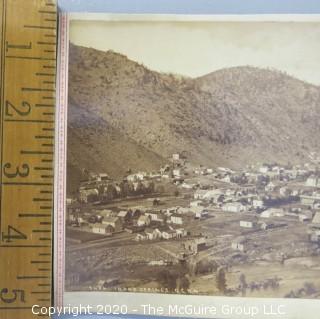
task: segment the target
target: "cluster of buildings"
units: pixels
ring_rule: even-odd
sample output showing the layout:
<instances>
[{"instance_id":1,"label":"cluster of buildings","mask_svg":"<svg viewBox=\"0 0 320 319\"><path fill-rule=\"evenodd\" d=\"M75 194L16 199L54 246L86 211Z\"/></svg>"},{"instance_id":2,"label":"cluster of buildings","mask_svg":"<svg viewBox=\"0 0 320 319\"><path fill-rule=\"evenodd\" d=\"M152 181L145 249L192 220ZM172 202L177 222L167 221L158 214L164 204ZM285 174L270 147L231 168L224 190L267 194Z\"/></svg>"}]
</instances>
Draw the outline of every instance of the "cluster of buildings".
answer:
<instances>
[{"instance_id":1,"label":"cluster of buildings","mask_svg":"<svg viewBox=\"0 0 320 319\"><path fill-rule=\"evenodd\" d=\"M319 225L320 207L320 173L318 172L317 165L310 164L285 167L275 164L269 165L265 164L257 168L249 168L243 171L238 172L225 168L220 167L211 174L216 182L212 187L197 185L194 195L194 201L189 204L193 207L202 208L202 213L213 208L230 213L252 213L257 219L257 221L247 220L240 221L240 227L250 229L256 229L265 230L275 228L288 226L282 219L297 220L308 225L308 234L311 242L320 243L320 229ZM240 245L237 238L233 243L232 248L242 250L245 240L240 237ZM201 169L194 172L201 175L208 175L208 169L202 167ZM187 187L188 182L184 181L181 187L188 188L194 188L194 179ZM279 221L275 222L278 217Z\"/></svg>"},{"instance_id":2,"label":"cluster of buildings","mask_svg":"<svg viewBox=\"0 0 320 319\"><path fill-rule=\"evenodd\" d=\"M125 231L136 234L134 239L138 241L151 240L167 240L183 238L189 236L184 225L189 224L196 219L207 219L217 211L236 214L251 213L257 217L257 221L242 219L239 224L240 228L265 230L273 228L286 226L284 222L275 223L273 219L285 217L294 218L304 223L308 223L308 233L311 241L320 243L320 176L315 165L309 164L302 166L283 166L275 164L265 164L258 167L249 167L244 170L236 171L227 168L219 167L215 169L203 167L191 168L186 166L185 158L177 153L172 156L171 163L160 168L159 172L143 172L131 173L119 182L112 181L107 174L92 174L88 181L83 182L80 187L77 202L68 205L68 220L69 224L93 233L107 235ZM178 188L192 196L187 205L158 209L157 205L158 199L154 198L154 207L133 207L129 209L118 209L110 210L106 209L85 211L88 203L106 198L110 201L116 198L126 198L132 195L148 193L151 198L155 191L155 185L165 179L174 184ZM244 239L236 240L231 244L233 249L242 250ZM209 182L205 183L200 182L201 178L209 176Z\"/></svg>"},{"instance_id":3,"label":"cluster of buildings","mask_svg":"<svg viewBox=\"0 0 320 319\"><path fill-rule=\"evenodd\" d=\"M190 209L179 207L172 207L164 209L149 209L142 207L138 207L117 211L108 209L94 210L90 212L86 212L79 207L70 206L68 209L68 222L70 226L80 227L82 230L105 235L125 231L132 233L137 233L136 240L146 240L182 238L188 235L182 226L187 220L201 218L207 217L207 213L202 207L199 211L198 207L190 207Z\"/></svg>"},{"instance_id":4,"label":"cluster of buildings","mask_svg":"<svg viewBox=\"0 0 320 319\"><path fill-rule=\"evenodd\" d=\"M140 172L141 173L131 174L127 176L121 181L115 181L109 178L107 174L90 175L89 179L81 182L79 189L78 196L77 200L81 203L101 203L111 201L118 198L125 198L129 196L133 196L154 193L154 181L157 177L157 175L150 174L146 175L146 173Z\"/></svg>"},{"instance_id":5,"label":"cluster of buildings","mask_svg":"<svg viewBox=\"0 0 320 319\"><path fill-rule=\"evenodd\" d=\"M187 231L185 230L186 229L169 226L165 227L157 227L153 228L149 227L144 229L144 231L137 234L135 238L136 241L151 240L156 240L163 239L167 240L174 239L179 239L187 236Z\"/></svg>"}]
</instances>

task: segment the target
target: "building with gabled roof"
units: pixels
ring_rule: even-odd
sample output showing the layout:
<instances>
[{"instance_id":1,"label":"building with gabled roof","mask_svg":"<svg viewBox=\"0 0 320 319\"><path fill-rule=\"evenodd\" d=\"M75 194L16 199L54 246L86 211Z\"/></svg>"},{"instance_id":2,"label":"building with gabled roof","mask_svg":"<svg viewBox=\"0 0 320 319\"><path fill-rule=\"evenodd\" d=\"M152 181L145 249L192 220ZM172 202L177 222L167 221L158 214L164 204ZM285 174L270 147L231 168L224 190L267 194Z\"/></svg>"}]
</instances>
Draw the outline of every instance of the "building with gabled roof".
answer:
<instances>
[{"instance_id":1,"label":"building with gabled roof","mask_svg":"<svg viewBox=\"0 0 320 319\"><path fill-rule=\"evenodd\" d=\"M137 221L137 225L140 226L146 226L150 225L151 219L149 216L145 215L141 215L138 219Z\"/></svg>"},{"instance_id":2,"label":"building with gabled roof","mask_svg":"<svg viewBox=\"0 0 320 319\"><path fill-rule=\"evenodd\" d=\"M309 187L313 187L317 188L320 187L320 179L318 175L314 174L313 174L309 176L306 181L305 186Z\"/></svg>"},{"instance_id":3,"label":"building with gabled roof","mask_svg":"<svg viewBox=\"0 0 320 319\"><path fill-rule=\"evenodd\" d=\"M170 222L174 224L177 224L182 225L183 223L183 219L181 215L174 213L176 214L172 214L170 217Z\"/></svg>"},{"instance_id":4,"label":"building with gabled roof","mask_svg":"<svg viewBox=\"0 0 320 319\"><path fill-rule=\"evenodd\" d=\"M95 223L90 226L92 232L98 234L104 234L102 235L109 234L113 234L111 233L115 232L115 228L112 225L108 224Z\"/></svg>"},{"instance_id":5,"label":"building with gabled roof","mask_svg":"<svg viewBox=\"0 0 320 319\"><path fill-rule=\"evenodd\" d=\"M117 217L121 219L126 222L128 222L132 217L132 212L128 210L121 210L117 215Z\"/></svg>"},{"instance_id":6,"label":"building with gabled roof","mask_svg":"<svg viewBox=\"0 0 320 319\"><path fill-rule=\"evenodd\" d=\"M234 239L231 244L231 248L235 250L239 250L240 251L245 252L246 248L247 239L244 237L240 237L235 239Z\"/></svg>"},{"instance_id":7,"label":"building with gabled roof","mask_svg":"<svg viewBox=\"0 0 320 319\"><path fill-rule=\"evenodd\" d=\"M320 212L317 212L314 216L312 220L312 224L316 224L320 226Z\"/></svg>"},{"instance_id":8,"label":"building with gabled roof","mask_svg":"<svg viewBox=\"0 0 320 319\"><path fill-rule=\"evenodd\" d=\"M105 225L111 225L115 230L117 232L122 230L122 224L123 226L121 219L117 217L104 217L102 221L102 224Z\"/></svg>"}]
</instances>

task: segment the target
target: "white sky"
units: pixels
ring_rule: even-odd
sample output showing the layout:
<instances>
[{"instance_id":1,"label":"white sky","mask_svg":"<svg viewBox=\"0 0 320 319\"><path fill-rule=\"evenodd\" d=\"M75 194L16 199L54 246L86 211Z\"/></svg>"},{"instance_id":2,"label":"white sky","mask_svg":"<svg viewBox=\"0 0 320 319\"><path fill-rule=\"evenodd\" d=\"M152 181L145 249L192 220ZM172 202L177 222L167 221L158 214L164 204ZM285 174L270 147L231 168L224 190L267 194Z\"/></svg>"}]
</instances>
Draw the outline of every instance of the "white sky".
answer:
<instances>
[{"instance_id":1,"label":"white sky","mask_svg":"<svg viewBox=\"0 0 320 319\"><path fill-rule=\"evenodd\" d=\"M198 77L223 68L248 65L265 68L274 68L285 72L307 82L320 85L320 22L236 22L181 21L177 22L171 21L86 21L72 20L70 26L70 41L75 44L94 48L105 51L112 50L127 55L129 59L142 63L149 68L155 71L173 73L193 77Z\"/></svg>"}]
</instances>

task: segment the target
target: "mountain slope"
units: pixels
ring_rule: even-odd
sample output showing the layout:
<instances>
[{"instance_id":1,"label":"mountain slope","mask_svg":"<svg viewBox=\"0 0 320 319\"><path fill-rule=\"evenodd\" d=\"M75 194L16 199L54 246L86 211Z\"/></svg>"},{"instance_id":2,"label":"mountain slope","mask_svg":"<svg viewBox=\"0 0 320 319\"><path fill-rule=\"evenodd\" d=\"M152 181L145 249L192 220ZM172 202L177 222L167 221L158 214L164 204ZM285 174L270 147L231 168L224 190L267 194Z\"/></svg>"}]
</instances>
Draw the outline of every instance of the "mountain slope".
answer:
<instances>
[{"instance_id":1,"label":"mountain slope","mask_svg":"<svg viewBox=\"0 0 320 319\"><path fill-rule=\"evenodd\" d=\"M120 54L111 51L103 52L89 48L80 47L70 44L69 90L69 113L68 164L73 167L82 167L105 171L114 176L120 176L129 167L133 169L157 169L172 153L186 151L189 161L199 164L237 167L257 161L298 161L304 159L311 150L317 150L320 143L319 139L320 89L279 72L249 67L243 67L221 70L196 79L192 79L154 72ZM79 146L83 141L90 139L91 147ZM89 129L83 123L98 122ZM95 126L99 127L98 131L93 130ZM80 114L84 119L79 120Z\"/></svg>"},{"instance_id":2,"label":"mountain slope","mask_svg":"<svg viewBox=\"0 0 320 319\"><path fill-rule=\"evenodd\" d=\"M83 169L96 172L108 172L111 178L116 178L123 175L129 169L147 170L149 171L156 170L166 161L161 156L145 148L129 138L124 137L118 130L112 127L106 122L92 113L90 113L84 108L69 101L68 110L68 145L67 149L68 189L69 193L75 191L83 175Z\"/></svg>"}]
</instances>

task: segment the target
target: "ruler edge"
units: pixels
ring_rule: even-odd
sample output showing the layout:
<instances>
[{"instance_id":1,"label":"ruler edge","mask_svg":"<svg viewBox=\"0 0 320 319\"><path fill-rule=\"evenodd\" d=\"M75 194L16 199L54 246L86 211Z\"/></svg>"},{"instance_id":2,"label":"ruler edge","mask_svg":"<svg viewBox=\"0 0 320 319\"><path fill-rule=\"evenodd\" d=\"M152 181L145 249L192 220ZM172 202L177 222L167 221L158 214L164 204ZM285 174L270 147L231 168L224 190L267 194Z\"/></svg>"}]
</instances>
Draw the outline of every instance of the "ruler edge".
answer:
<instances>
[{"instance_id":1,"label":"ruler edge","mask_svg":"<svg viewBox=\"0 0 320 319\"><path fill-rule=\"evenodd\" d=\"M7 0L2 0L1 3L1 45L0 44L1 49L0 54L1 54L0 61L1 65L0 66L0 73L1 71L0 80L1 85L0 89L0 102L1 106L0 115L0 139L1 143L0 160L1 169L2 171L3 159L3 125L3 107L5 96L5 86L6 88L5 81L5 45L6 23L6 14L7 6L6 4ZM1 170L0 177L0 233L2 229L2 208L1 210L2 204L2 181L3 179Z\"/></svg>"},{"instance_id":2,"label":"ruler edge","mask_svg":"<svg viewBox=\"0 0 320 319\"><path fill-rule=\"evenodd\" d=\"M55 307L61 307L64 303L65 271L65 233L66 199L67 165L67 119L68 97L68 73L69 51L69 13L58 12L58 22L57 49L56 86L56 104L55 127L54 176L54 200L53 223L53 266L52 268L54 273L53 278L53 299Z\"/></svg>"},{"instance_id":3,"label":"ruler edge","mask_svg":"<svg viewBox=\"0 0 320 319\"><path fill-rule=\"evenodd\" d=\"M0 33L1 31L0 44L0 102L1 106L0 115L0 131L1 129L0 137L1 145L0 164L2 170L3 158L3 146L6 142L3 132L4 132L4 104L8 86L5 82L6 72L6 42L7 44L6 32L8 28L7 19L7 14L10 2L9 0L2 0L0 6L0 12L1 16L0 18L1 24ZM15 245L1 245L0 248L24 248L47 247L50 251L50 266L51 270L49 279L50 283L49 305L52 305L53 299L53 284L54 262L53 250L54 248L54 236L53 238L54 230L53 226L54 218L54 206L50 211L51 216L50 221L52 222L51 229L51 239L49 244L45 246ZM0 316L3 309L6 317L10 314L6 311L10 310L21 311L29 317L29 315L24 313L25 310L31 310L33 307L13 307L7 306L9 307L0 307ZM34 10L46 9L46 5L44 2L39 4L30 2ZM3 175L1 171L0 178L0 205L2 205L2 198L3 189L2 187ZM54 67L56 73L57 65L57 44L55 44L55 56ZM55 77L51 87L55 90L54 95L54 99L56 96L56 77ZM56 18L59 9L55 0L52 3L56 12ZM55 33L57 38L58 26L57 20L55 23ZM1 222L2 223L1 215L2 211L0 206L0 232L2 228ZM50 187L54 192L54 176L52 179L52 186ZM56 122L53 125L54 130L53 132L55 140L55 130ZM54 194L52 194L52 204L54 204ZM52 156L52 161L55 161L55 153ZM17 258L16 252L12 253ZM18 316L18 313L13 314ZM20 28L18 30L19 33Z\"/></svg>"}]
</instances>

